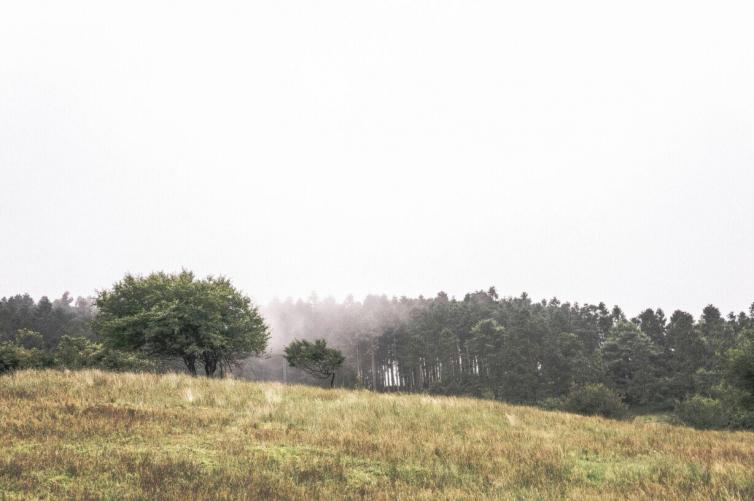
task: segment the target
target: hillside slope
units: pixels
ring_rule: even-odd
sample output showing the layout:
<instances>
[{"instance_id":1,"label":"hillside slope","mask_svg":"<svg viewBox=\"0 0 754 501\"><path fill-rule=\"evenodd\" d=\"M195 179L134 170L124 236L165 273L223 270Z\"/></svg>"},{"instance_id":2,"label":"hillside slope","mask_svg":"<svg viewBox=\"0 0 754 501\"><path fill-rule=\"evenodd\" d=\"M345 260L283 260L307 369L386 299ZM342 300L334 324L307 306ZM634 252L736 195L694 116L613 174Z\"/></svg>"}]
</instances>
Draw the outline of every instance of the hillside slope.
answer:
<instances>
[{"instance_id":1,"label":"hillside slope","mask_svg":"<svg viewBox=\"0 0 754 501\"><path fill-rule=\"evenodd\" d=\"M74 372L28 371L0 378L0 498L218 499L293 498L532 498L754 498L754 433L706 432L651 422L618 422L471 399L388 394L195 378L179 375L112 374L95 371Z\"/></svg>"}]
</instances>

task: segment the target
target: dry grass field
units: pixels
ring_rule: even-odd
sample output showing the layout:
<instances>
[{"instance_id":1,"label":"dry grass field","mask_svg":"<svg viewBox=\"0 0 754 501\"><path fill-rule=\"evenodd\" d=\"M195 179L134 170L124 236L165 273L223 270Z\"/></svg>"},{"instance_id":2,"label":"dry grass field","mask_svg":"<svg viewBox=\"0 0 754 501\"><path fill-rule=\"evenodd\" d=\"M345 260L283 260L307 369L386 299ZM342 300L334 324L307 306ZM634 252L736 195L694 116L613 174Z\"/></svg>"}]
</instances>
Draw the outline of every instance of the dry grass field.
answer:
<instances>
[{"instance_id":1,"label":"dry grass field","mask_svg":"<svg viewBox=\"0 0 754 501\"><path fill-rule=\"evenodd\" d=\"M30 371L0 377L0 499L323 499L340 498L399 499L561 499L754 499L754 433L702 431L643 420L621 422L472 399L388 394L195 378L181 375L112 374L96 371L70 372Z\"/></svg>"}]
</instances>

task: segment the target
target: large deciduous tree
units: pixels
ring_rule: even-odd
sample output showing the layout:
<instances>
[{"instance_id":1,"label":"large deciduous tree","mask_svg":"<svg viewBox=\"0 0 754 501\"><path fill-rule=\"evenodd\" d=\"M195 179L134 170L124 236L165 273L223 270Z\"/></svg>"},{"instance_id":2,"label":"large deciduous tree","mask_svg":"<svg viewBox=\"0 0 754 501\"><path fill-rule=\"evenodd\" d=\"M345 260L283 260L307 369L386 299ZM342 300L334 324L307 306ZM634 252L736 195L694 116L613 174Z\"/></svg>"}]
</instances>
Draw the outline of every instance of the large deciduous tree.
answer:
<instances>
[{"instance_id":1,"label":"large deciduous tree","mask_svg":"<svg viewBox=\"0 0 754 501\"><path fill-rule=\"evenodd\" d=\"M177 274L153 273L145 277L127 275L111 289L100 293L96 302L98 313L95 325L104 342L112 348L139 351L158 357L179 357L192 375L197 375L197 364L202 364L206 375L211 378L219 368L221 374L243 358L261 353L265 350L269 336L268 327L250 299L236 290L228 279L212 277L200 280L187 270Z\"/></svg>"}]
</instances>

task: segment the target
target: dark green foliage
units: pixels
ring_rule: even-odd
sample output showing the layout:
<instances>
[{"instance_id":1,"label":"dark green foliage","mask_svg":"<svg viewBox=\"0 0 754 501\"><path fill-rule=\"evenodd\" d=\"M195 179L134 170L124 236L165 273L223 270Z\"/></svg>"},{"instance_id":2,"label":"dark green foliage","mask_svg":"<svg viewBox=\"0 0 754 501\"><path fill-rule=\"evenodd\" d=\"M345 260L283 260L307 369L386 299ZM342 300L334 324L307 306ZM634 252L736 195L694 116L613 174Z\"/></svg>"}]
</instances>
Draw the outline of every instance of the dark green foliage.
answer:
<instances>
[{"instance_id":1,"label":"dark green foliage","mask_svg":"<svg viewBox=\"0 0 754 501\"><path fill-rule=\"evenodd\" d=\"M40 334L29 330L19 330L14 341L0 341L0 373L26 369L57 368L68 369L98 368L107 370L126 371L139 371L152 370L156 367L154 362L130 353L121 352L104 347L101 343L94 342L84 337L61 336L54 350L51 352L39 347L42 338Z\"/></svg>"},{"instance_id":2,"label":"dark green foliage","mask_svg":"<svg viewBox=\"0 0 754 501\"><path fill-rule=\"evenodd\" d=\"M41 338L41 344L37 342L36 348L50 350L55 346L60 338L64 335L92 338L93 334L90 325L95 312L92 308L92 299L78 298L75 302L67 292L61 298L51 301L46 297L42 297L37 303L28 295L17 295L0 299L0 340L9 341L15 341L15 337L20 330L35 331Z\"/></svg>"},{"instance_id":3,"label":"dark green foliage","mask_svg":"<svg viewBox=\"0 0 754 501\"><path fill-rule=\"evenodd\" d=\"M709 389L710 381L706 378L694 378L695 374L709 366L712 357L701 331L695 324L693 316L685 312L677 310L672 315L666 331L665 356L672 393L682 398L687 395Z\"/></svg>"},{"instance_id":4,"label":"dark green foliage","mask_svg":"<svg viewBox=\"0 0 754 501\"><path fill-rule=\"evenodd\" d=\"M647 405L656 400L657 392L657 366L655 362L660 355L659 350L652 340L635 325L627 322L621 322L610 330L607 339L601 348L601 356L604 366L606 379L609 385L624 397L627 403L638 405Z\"/></svg>"},{"instance_id":5,"label":"dark green foliage","mask_svg":"<svg viewBox=\"0 0 754 501\"><path fill-rule=\"evenodd\" d=\"M469 352L473 359L476 365L475 369L480 378L482 386L489 387L494 386L501 376L503 369L502 361L505 332L504 328L494 319L487 319L477 322L471 330L471 335L469 339Z\"/></svg>"},{"instance_id":6,"label":"dark green foliage","mask_svg":"<svg viewBox=\"0 0 754 501\"><path fill-rule=\"evenodd\" d=\"M155 362L137 354L124 352L105 347L100 343L94 342L82 337L76 337L62 336L54 353L54 366L69 369L97 368L115 371L132 371L136 372L154 370L156 366Z\"/></svg>"},{"instance_id":7,"label":"dark green foliage","mask_svg":"<svg viewBox=\"0 0 754 501\"><path fill-rule=\"evenodd\" d=\"M675 408L675 416L685 424L699 428L710 429L717 429L726 427L731 424L731 408L727 406L719 400L699 395L694 395L688 399L678 403Z\"/></svg>"},{"instance_id":8,"label":"dark green foliage","mask_svg":"<svg viewBox=\"0 0 754 501\"><path fill-rule=\"evenodd\" d=\"M102 348L101 344L93 342L83 337L77 337L63 336L60 340L54 352L54 357L56 365L73 370L95 366L94 361L96 355Z\"/></svg>"},{"instance_id":9,"label":"dark green foliage","mask_svg":"<svg viewBox=\"0 0 754 501\"><path fill-rule=\"evenodd\" d=\"M267 326L248 298L237 291L227 279L210 277L198 281L191 272L184 271L177 274L155 273L142 277L128 275L110 290L101 292L96 301L98 312L95 327L107 346L116 350L135 351L158 357L177 357L182 360L191 374L197 375L197 363L203 364L205 375L212 376L219 368L222 373L243 358L263 353L269 336Z\"/></svg>"},{"instance_id":10,"label":"dark green foliage","mask_svg":"<svg viewBox=\"0 0 754 501\"><path fill-rule=\"evenodd\" d=\"M535 401L541 398L542 394L541 380L542 330L527 308L521 308L515 312L511 321L503 333L503 350L499 359L500 368L495 372L499 373L497 392L498 398L512 402L521 403Z\"/></svg>"},{"instance_id":11,"label":"dark green foliage","mask_svg":"<svg viewBox=\"0 0 754 501\"><path fill-rule=\"evenodd\" d=\"M278 347L297 339L321 339L347 356L337 372L341 385L378 390L466 395L559 407L573 389L600 383L621 396L632 412L669 411L694 395L717 401L727 411L730 427L754 427L754 303L748 312L724 314L709 304L697 319L690 313L675 311L667 318L661 309L645 309L629 321L620 307L562 302L555 298L535 302L527 295L502 297L494 288L469 293L459 300L441 292L435 298L391 298L369 295L362 303L351 298L340 304L333 300L275 301L265 309L265 316L275 324ZM142 355L155 354L161 367L182 362L194 372L203 367L208 375L262 349L268 335L258 312L223 279L196 280L189 272L176 275L155 274L145 278L128 277L100 297L104 311L96 324L104 337L100 340L90 327L96 311L91 300L69 298L32 300L27 294L0 299L0 372L29 367L100 367L118 370L154 369L154 361ZM311 382L305 371L285 371L282 349L266 360L245 360L241 375L294 382ZM228 317L215 313L220 310L232 313Z\"/></svg>"},{"instance_id":12,"label":"dark green foliage","mask_svg":"<svg viewBox=\"0 0 754 501\"><path fill-rule=\"evenodd\" d=\"M52 364L51 358L47 352L40 348L43 343L41 335L39 333L26 329L22 329L17 332L15 338L11 341L0 341L0 374L16 370L29 369L48 367Z\"/></svg>"},{"instance_id":13,"label":"dark green foliage","mask_svg":"<svg viewBox=\"0 0 754 501\"><path fill-rule=\"evenodd\" d=\"M62 337L68 335L89 338L93 337L90 325L93 316L92 301L84 298L78 298L75 302L66 292L61 298L52 301L43 296L37 303L28 295L17 295L0 299L0 373L19 369L49 367L54 365L53 352Z\"/></svg>"},{"instance_id":14,"label":"dark green foliage","mask_svg":"<svg viewBox=\"0 0 754 501\"><path fill-rule=\"evenodd\" d=\"M5 342L0 342L0 374L12 371L18 369L20 364L17 352L17 346L7 341Z\"/></svg>"},{"instance_id":15,"label":"dark green foliage","mask_svg":"<svg viewBox=\"0 0 754 501\"><path fill-rule=\"evenodd\" d=\"M666 321L664 313L660 308L655 311L651 309L645 309L637 318L637 323L642 331L659 347L665 346L666 328Z\"/></svg>"},{"instance_id":16,"label":"dark green foliage","mask_svg":"<svg viewBox=\"0 0 754 501\"><path fill-rule=\"evenodd\" d=\"M583 386L573 388L566 397L563 404L563 408L571 412L588 415L598 415L611 418L621 418L626 414L627 408L618 394L613 390L602 384L588 384Z\"/></svg>"},{"instance_id":17,"label":"dark green foliage","mask_svg":"<svg viewBox=\"0 0 754 501\"><path fill-rule=\"evenodd\" d=\"M325 340L319 339L312 343L305 340L296 340L289 344L285 349L285 358L289 365L303 370L312 376L322 379L330 379L330 387L334 386L334 380L336 372L344 361L344 357L341 352L335 349L328 348Z\"/></svg>"},{"instance_id":18,"label":"dark green foliage","mask_svg":"<svg viewBox=\"0 0 754 501\"><path fill-rule=\"evenodd\" d=\"M561 396L566 394L571 387L600 379L601 371L599 359L596 354L590 354L579 336L573 333L563 332L547 334L542 355L541 380L543 386L542 391L549 396Z\"/></svg>"},{"instance_id":19,"label":"dark green foliage","mask_svg":"<svg viewBox=\"0 0 754 501\"><path fill-rule=\"evenodd\" d=\"M736 347L730 349L726 355L726 381L732 386L741 391L741 404L748 409L754 410L754 329L749 329L739 334L739 340Z\"/></svg>"},{"instance_id":20,"label":"dark green foliage","mask_svg":"<svg viewBox=\"0 0 754 501\"><path fill-rule=\"evenodd\" d=\"M754 430L754 409L737 406L733 405L727 409L730 415L730 428L745 429Z\"/></svg>"},{"instance_id":21,"label":"dark green foliage","mask_svg":"<svg viewBox=\"0 0 754 501\"><path fill-rule=\"evenodd\" d=\"M267 312L284 340L324 338L347 355L341 375L344 385L361 386L381 391L428 392L442 394L462 394L534 404L560 405L573 386L580 388L599 383L621 396L628 408L637 412L673 410L674 404L696 394L720 399L738 419L731 418L731 424L748 423L745 386L749 358L745 331L754 328L754 311L724 316L714 307L706 307L698 321L687 312L676 311L667 319L662 309L645 309L630 321L619 307L561 302L555 298L534 303L525 293L518 297L501 297L494 289L469 293L460 301L440 292L435 298L389 298L369 296L362 304L351 300L341 304L331 301L274 303ZM271 377L280 377L280 369Z\"/></svg>"},{"instance_id":22,"label":"dark green foliage","mask_svg":"<svg viewBox=\"0 0 754 501\"><path fill-rule=\"evenodd\" d=\"M37 350L28 350L13 343L7 342L0 342L0 374L17 370L32 368L39 367L40 355Z\"/></svg>"},{"instance_id":23,"label":"dark green foliage","mask_svg":"<svg viewBox=\"0 0 754 501\"><path fill-rule=\"evenodd\" d=\"M43 296L37 303L29 295L19 295L0 299L0 372L29 368L51 367L70 368L101 368L111 370L154 370L158 361L147 359L144 355L164 356L166 352L159 352L157 340L164 341L162 348L170 344L170 335L189 325L197 334L187 358L203 363L208 375L218 368L222 371L241 357L263 351L267 337L267 331L261 317L246 298L237 293L225 278L194 281L190 272L177 275L156 274L141 280L130 276L115 286L123 295L119 296L114 290L101 293L100 298L103 313L98 324L105 339L104 345L91 328L95 315L94 300L80 298L75 301L66 293L54 302ZM131 317L118 315L137 303L145 310ZM139 347L137 338L142 334L155 343ZM171 354L178 353L182 345L175 342ZM139 287L148 281L153 287ZM117 332L129 334L119 338Z\"/></svg>"},{"instance_id":24,"label":"dark green foliage","mask_svg":"<svg viewBox=\"0 0 754 501\"><path fill-rule=\"evenodd\" d=\"M44 339L40 333L27 329L19 329L16 333L14 341L19 347L30 350L34 349L43 350L45 347Z\"/></svg>"}]
</instances>

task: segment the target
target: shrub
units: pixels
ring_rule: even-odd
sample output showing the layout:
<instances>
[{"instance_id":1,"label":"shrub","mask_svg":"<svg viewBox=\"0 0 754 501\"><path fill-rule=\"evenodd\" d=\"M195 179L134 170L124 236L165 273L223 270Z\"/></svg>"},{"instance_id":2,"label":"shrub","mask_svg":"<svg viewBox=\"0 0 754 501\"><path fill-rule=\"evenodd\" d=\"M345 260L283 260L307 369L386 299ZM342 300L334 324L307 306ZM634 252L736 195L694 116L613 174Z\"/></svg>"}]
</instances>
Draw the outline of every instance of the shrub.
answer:
<instances>
[{"instance_id":1,"label":"shrub","mask_svg":"<svg viewBox=\"0 0 754 501\"><path fill-rule=\"evenodd\" d=\"M490 388L488 387L484 387L479 394L480 398L490 400L495 400L496 398L495 392Z\"/></svg>"},{"instance_id":2,"label":"shrub","mask_svg":"<svg viewBox=\"0 0 754 501\"><path fill-rule=\"evenodd\" d=\"M14 370L19 368L20 363L17 351L17 347L11 343L7 342L0 342L0 374Z\"/></svg>"},{"instance_id":3,"label":"shrub","mask_svg":"<svg viewBox=\"0 0 754 501\"><path fill-rule=\"evenodd\" d=\"M0 374L16 370L49 367L51 363L50 357L44 352L36 348L25 348L15 343L6 341L0 343Z\"/></svg>"},{"instance_id":4,"label":"shrub","mask_svg":"<svg viewBox=\"0 0 754 501\"><path fill-rule=\"evenodd\" d=\"M55 351L55 362L57 366L69 369L96 368L115 371L142 371L154 369L154 363L134 353L127 353L104 347L100 343L94 342L82 337L76 337L62 336Z\"/></svg>"},{"instance_id":5,"label":"shrub","mask_svg":"<svg viewBox=\"0 0 754 501\"><path fill-rule=\"evenodd\" d=\"M107 348L103 348L97 354L95 362L93 366L101 369L113 371L126 371L135 372L154 371L157 367L153 360L142 357L137 354L124 352Z\"/></svg>"},{"instance_id":6,"label":"shrub","mask_svg":"<svg viewBox=\"0 0 754 501\"><path fill-rule=\"evenodd\" d=\"M589 415L599 415L604 417L617 418L623 417L626 412L626 407L621 398L615 391L602 384L589 384L572 389L567 396L564 403L564 409L571 412Z\"/></svg>"},{"instance_id":7,"label":"shrub","mask_svg":"<svg viewBox=\"0 0 754 501\"><path fill-rule=\"evenodd\" d=\"M62 336L54 352L55 362L57 366L73 370L96 366L95 359L97 354L101 349L101 345L93 342L83 337L78 337Z\"/></svg>"},{"instance_id":8,"label":"shrub","mask_svg":"<svg viewBox=\"0 0 754 501\"><path fill-rule=\"evenodd\" d=\"M537 406L545 410L549 410L553 411L562 410L564 409L564 403L563 399L555 397L548 397L537 402Z\"/></svg>"},{"instance_id":9,"label":"shrub","mask_svg":"<svg viewBox=\"0 0 754 501\"><path fill-rule=\"evenodd\" d=\"M731 422L730 426L733 428L747 429L754 430L754 410L749 410L741 408L735 408L730 414L731 418Z\"/></svg>"},{"instance_id":10,"label":"shrub","mask_svg":"<svg viewBox=\"0 0 754 501\"><path fill-rule=\"evenodd\" d=\"M719 400L698 395L695 395L679 403L675 407L675 414L677 418L685 424L698 428L709 429L723 428L728 427L731 423L731 417L730 413L724 404Z\"/></svg>"}]
</instances>

